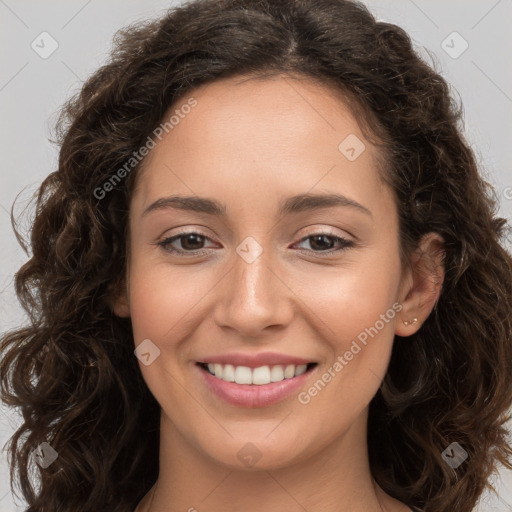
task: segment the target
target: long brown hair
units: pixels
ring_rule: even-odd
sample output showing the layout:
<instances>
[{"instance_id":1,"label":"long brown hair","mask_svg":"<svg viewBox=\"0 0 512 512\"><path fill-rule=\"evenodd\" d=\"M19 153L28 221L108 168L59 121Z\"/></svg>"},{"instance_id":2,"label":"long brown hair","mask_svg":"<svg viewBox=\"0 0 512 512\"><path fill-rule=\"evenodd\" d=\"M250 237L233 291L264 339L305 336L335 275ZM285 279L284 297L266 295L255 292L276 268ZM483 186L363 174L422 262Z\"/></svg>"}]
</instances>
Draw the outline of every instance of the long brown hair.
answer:
<instances>
[{"instance_id":1,"label":"long brown hair","mask_svg":"<svg viewBox=\"0 0 512 512\"><path fill-rule=\"evenodd\" d=\"M461 107L451 99L446 81L416 54L406 33L395 25L377 21L361 3L344 0L198 0L170 10L159 19L135 24L117 33L110 60L87 80L79 93L64 105L56 128L60 147L58 168L45 179L38 192L30 242L32 255L16 274L15 285L19 300L30 316L30 324L2 336L0 380L3 401L20 410L24 421L9 442L12 484L16 481L31 512L124 512L132 510L158 477L159 405L146 387L133 353L134 345L130 321L113 315L111 303L125 276L127 215L134 179L144 160L127 170L126 164L159 126L170 107L198 86L227 76L287 73L309 77L337 88L373 122L367 124L382 143L387 179L397 198L402 250L408 255L423 234L434 231L445 239L445 279L438 303L419 331L405 342L396 337L388 373L370 405L368 440L372 474L384 490L401 501L429 512L471 512L498 462L510 468L512 452L504 425L512 400L512 259L502 246L506 223L495 216L497 206L491 187L480 177L473 153L461 134ZM33 450L45 441L59 453L54 463L44 469L33 463ZM446 464L441 453L455 441L467 451L468 459L455 469Z\"/></svg>"}]
</instances>

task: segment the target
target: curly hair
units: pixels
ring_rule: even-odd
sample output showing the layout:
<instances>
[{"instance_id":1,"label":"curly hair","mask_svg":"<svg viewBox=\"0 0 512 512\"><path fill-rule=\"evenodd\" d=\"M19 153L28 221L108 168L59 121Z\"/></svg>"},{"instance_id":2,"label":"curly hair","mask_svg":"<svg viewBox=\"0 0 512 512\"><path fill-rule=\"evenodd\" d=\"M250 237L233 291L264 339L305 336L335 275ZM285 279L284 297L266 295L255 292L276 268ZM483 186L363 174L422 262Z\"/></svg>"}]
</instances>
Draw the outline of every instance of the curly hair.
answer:
<instances>
[{"instance_id":1,"label":"curly hair","mask_svg":"<svg viewBox=\"0 0 512 512\"><path fill-rule=\"evenodd\" d=\"M63 105L56 127L60 151L57 169L44 180L35 198L36 210L30 237L31 257L15 275L16 294L29 316L29 325L4 334L1 341L0 383L3 402L20 410L23 421L9 442L12 487L16 481L28 505L27 512L125 512L133 509L158 477L160 407L142 377L136 358L130 320L114 315L111 302L125 279L127 219L135 178L145 159L136 163L126 179L111 180L115 171L122 168L155 130L171 107L197 86L223 78L244 75L295 74L327 84L341 92L351 106L365 113L361 121L381 143L386 179L396 196L402 251L408 255L428 231L440 234L445 242L445 279L437 305L420 329L404 343L396 336L387 375L369 407L368 440L371 473L385 492L426 512L471 512L499 463L511 468L512 451L505 426L512 401L512 259L503 246L507 221L496 217L497 201L491 186L480 175L474 154L461 133L462 107L451 98L447 82L414 51L409 35L396 25L377 21L362 3L346 0L198 0L171 9L159 18L136 23L117 32L109 61L89 78L78 93ZM58 451L58 460L43 470L33 463L33 451L45 440ZM468 459L454 470L442 459L442 451L456 441L468 452Z\"/></svg>"}]
</instances>

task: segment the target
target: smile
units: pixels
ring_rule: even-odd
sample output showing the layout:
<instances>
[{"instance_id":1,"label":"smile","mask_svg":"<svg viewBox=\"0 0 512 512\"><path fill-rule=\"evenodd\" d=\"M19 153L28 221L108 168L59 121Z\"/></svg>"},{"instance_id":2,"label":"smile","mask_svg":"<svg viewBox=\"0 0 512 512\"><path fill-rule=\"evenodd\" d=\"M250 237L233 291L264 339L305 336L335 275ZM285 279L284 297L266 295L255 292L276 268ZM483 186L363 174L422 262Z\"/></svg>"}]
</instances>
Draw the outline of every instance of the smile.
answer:
<instances>
[{"instance_id":1,"label":"smile","mask_svg":"<svg viewBox=\"0 0 512 512\"><path fill-rule=\"evenodd\" d=\"M201 363L201 366L209 372L213 376L226 382L232 382L242 385L255 385L260 386L293 378L302 375L315 365L316 363L303 364L299 365L292 364L271 366L267 365L251 368L247 366L235 366L231 364L227 364Z\"/></svg>"},{"instance_id":2,"label":"smile","mask_svg":"<svg viewBox=\"0 0 512 512\"><path fill-rule=\"evenodd\" d=\"M248 408L266 407L280 402L297 393L305 386L306 382L314 372L319 363L314 362L308 363L297 358L287 358L286 364L278 364L277 357L266 357L266 361L261 361L262 357L256 362L255 357L249 360L243 356L239 358L230 358L232 363L227 363L225 358L211 358L215 359L224 359L224 361L210 362L197 362L195 366L199 370L202 381L213 397L231 405ZM289 359L296 359L294 364ZM265 362L269 364L261 364Z\"/></svg>"}]
</instances>

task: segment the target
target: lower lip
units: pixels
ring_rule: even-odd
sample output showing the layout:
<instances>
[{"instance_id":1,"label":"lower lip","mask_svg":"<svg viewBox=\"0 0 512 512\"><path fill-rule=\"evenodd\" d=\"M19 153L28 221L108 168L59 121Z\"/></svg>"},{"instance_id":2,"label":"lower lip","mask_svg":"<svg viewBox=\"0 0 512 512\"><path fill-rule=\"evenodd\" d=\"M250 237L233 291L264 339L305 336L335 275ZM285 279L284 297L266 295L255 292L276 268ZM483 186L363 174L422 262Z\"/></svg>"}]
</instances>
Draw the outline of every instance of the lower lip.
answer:
<instances>
[{"instance_id":1,"label":"lower lip","mask_svg":"<svg viewBox=\"0 0 512 512\"><path fill-rule=\"evenodd\" d=\"M199 365L196 365L203 376L206 384L212 392L225 401L230 404L241 407L254 408L269 406L277 403L288 397L302 387L313 371L315 370L316 366L299 376L263 385L247 385L230 382L225 381L214 376Z\"/></svg>"}]
</instances>

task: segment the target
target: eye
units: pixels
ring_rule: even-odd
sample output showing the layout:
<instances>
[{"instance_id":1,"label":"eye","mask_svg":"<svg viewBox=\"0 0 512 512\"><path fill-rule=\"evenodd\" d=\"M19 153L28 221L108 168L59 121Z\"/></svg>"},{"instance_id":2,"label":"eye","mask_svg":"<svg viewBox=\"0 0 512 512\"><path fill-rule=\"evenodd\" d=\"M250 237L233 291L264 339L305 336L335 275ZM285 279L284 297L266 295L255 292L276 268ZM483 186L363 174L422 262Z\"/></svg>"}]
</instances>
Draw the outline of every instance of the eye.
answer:
<instances>
[{"instance_id":1,"label":"eye","mask_svg":"<svg viewBox=\"0 0 512 512\"><path fill-rule=\"evenodd\" d=\"M165 251L178 254L195 256L205 254L209 251L201 250L205 240L209 240L209 238L197 232L189 232L182 232L167 238L158 243ZM178 242L182 248L178 248L172 245Z\"/></svg>"},{"instance_id":2,"label":"eye","mask_svg":"<svg viewBox=\"0 0 512 512\"><path fill-rule=\"evenodd\" d=\"M317 233L303 238L299 243L309 241L311 249L306 250L306 252L311 253L311 252L318 253L331 254L337 252L342 251L355 245L353 241L344 238L327 232L323 233ZM334 248L332 247L338 243L338 248Z\"/></svg>"},{"instance_id":3,"label":"eye","mask_svg":"<svg viewBox=\"0 0 512 512\"><path fill-rule=\"evenodd\" d=\"M191 231L189 232L182 232L166 238L157 244L163 248L166 252L182 255L191 256L195 256L207 254L208 250L202 247L206 240L210 240L210 238L200 233ZM327 232L322 233L317 233L303 238L299 243L309 242L311 249L301 249L299 252L316 253L322 256L342 251L355 245L353 241L344 238ZM182 248L176 246L177 242ZM338 248L332 248L337 244Z\"/></svg>"}]
</instances>

